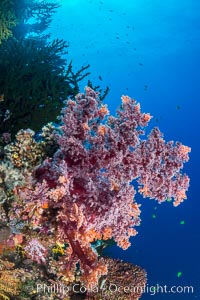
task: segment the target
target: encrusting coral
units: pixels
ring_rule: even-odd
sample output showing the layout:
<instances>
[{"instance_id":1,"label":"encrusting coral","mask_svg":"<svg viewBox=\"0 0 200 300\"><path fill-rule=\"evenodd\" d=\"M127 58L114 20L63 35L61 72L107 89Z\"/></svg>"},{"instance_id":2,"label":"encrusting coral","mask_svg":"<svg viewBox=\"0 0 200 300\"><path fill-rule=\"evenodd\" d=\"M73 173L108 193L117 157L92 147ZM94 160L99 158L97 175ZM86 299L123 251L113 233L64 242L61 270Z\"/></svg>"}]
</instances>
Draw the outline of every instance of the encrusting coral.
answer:
<instances>
[{"instance_id":1,"label":"encrusting coral","mask_svg":"<svg viewBox=\"0 0 200 300\"><path fill-rule=\"evenodd\" d=\"M151 118L149 114L141 112L139 103L127 96L122 96L122 103L116 117L110 116L108 109L98 98L98 93L86 86L85 94L78 94L75 100L68 100L62 112L60 132L56 133L55 137L59 148L53 156L44 160L32 173L23 187L15 187L16 200L9 215L10 220L20 219L24 224L24 233L22 228L21 232L25 237L19 239L19 243L24 249L24 254L35 261L48 266L49 262L48 249L59 243L63 246L63 252L57 259L57 274L72 282L76 271L80 267L80 279L86 286L97 283L98 279L107 272L107 266L103 261L98 259L98 253L90 246L94 241L113 239L120 248L127 249L130 245L129 238L137 234L136 226L140 225L140 207L134 199L136 191L131 183L135 179L139 185L139 192L146 197L155 199L159 202L166 201L169 197L173 199L174 206L179 205L186 198L186 194L189 184L189 179L187 175L180 173L184 162L188 161L190 148L179 143L165 142L158 128L153 129L145 141L141 138L144 134L143 128L147 126Z\"/></svg>"}]
</instances>

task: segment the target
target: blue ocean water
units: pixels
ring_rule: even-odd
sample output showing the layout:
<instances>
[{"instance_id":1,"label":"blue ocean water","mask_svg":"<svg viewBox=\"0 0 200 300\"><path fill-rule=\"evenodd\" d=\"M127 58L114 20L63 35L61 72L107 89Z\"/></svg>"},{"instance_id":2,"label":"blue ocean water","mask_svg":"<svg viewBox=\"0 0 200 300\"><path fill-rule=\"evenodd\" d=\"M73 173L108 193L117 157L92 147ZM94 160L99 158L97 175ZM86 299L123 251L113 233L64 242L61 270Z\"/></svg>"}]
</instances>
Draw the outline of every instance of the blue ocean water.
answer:
<instances>
[{"instance_id":1,"label":"blue ocean water","mask_svg":"<svg viewBox=\"0 0 200 300\"><path fill-rule=\"evenodd\" d=\"M52 38L61 38L69 42L70 46L67 57L68 61L72 60L74 67L78 70L80 66L90 64L91 75L89 79L95 84L99 84L103 87L110 86L110 91L105 100L113 114L120 103L121 94L127 94L141 103L141 107L144 112L149 112L154 116L150 127L159 126L167 141L172 140L179 141L191 147L190 161L186 164L184 170L191 178L190 188L187 194L188 199L175 209L170 202L159 205L155 200L143 199L137 194L136 198L142 205L142 225L138 228L139 234L131 240L132 245L126 252L115 247L109 249L109 255L128 261L141 266L147 271L149 287L155 284L180 287L177 293L164 293L158 292L154 296L147 292L143 295L142 299L182 299L187 300L200 298L200 233L199 174L200 170L199 153L200 66L200 0L194 0L125 0L59 0L61 6L55 15L49 30L52 34ZM193 292L181 292L183 286L193 286ZM82 87L88 83L86 79Z\"/></svg>"}]
</instances>

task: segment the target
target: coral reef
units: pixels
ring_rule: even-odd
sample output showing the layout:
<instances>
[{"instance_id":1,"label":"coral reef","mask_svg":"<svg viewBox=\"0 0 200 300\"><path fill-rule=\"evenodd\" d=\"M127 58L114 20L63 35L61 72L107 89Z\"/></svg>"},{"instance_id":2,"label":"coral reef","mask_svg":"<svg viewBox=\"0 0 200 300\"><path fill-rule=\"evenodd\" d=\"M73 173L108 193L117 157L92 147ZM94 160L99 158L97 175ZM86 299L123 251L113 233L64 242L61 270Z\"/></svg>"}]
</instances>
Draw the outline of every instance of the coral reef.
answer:
<instances>
[{"instance_id":1,"label":"coral reef","mask_svg":"<svg viewBox=\"0 0 200 300\"><path fill-rule=\"evenodd\" d=\"M20 168L25 168L29 169L32 168L38 164L42 162L42 160L44 157L44 143L42 142L36 142L34 138L35 132L29 129L27 130L20 130L16 135L16 141L7 145L4 149L7 159L9 159L15 167Z\"/></svg>"},{"instance_id":2,"label":"coral reef","mask_svg":"<svg viewBox=\"0 0 200 300\"><path fill-rule=\"evenodd\" d=\"M19 130L29 128L35 131L39 131L45 124L52 121L55 122L64 102L69 96L73 98L79 91L79 82L91 73L88 72L89 65L83 66L75 73L72 67L72 62L67 63L64 57L67 52L68 44L62 40L56 40L49 42L50 35L43 35L41 34L48 26L51 21L52 15L59 6L58 4L51 2L32 0L28 1L22 0L3 0L0 4L0 90L0 119L1 125L0 132L1 136L4 132L10 133L12 138ZM103 100L109 91L108 86L104 91L98 86L93 88L102 92L101 99ZM92 87L92 83L88 80L88 84ZM0 142L0 156L1 154L1 140ZM34 35L29 34L34 32Z\"/></svg>"},{"instance_id":3,"label":"coral reef","mask_svg":"<svg viewBox=\"0 0 200 300\"><path fill-rule=\"evenodd\" d=\"M74 74L71 63L67 66L66 60L61 56L66 53L68 45L63 40L57 40L48 43L46 38L34 37L18 40L12 38L5 42L0 47L0 95L2 95L2 99L0 102L0 120L1 124L0 133L9 132L13 136L21 129L30 128L35 131L41 130L42 126L51 121L56 121L57 115L59 114L64 102L68 96L74 97L78 90L78 83L90 73L85 72L89 66L83 67Z\"/></svg>"},{"instance_id":4,"label":"coral reef","mask_svg":"<svg viewBox=\"0 0 200 300\"><path fill-rule=\"evenodd\" d=\"M4 227L8 225L9 218L8 217L8 213L14 199L14 194L13 192L16 186L24 185L25 182L23 173L22 173L12 165L12 163L7 160L6 161L0 162L0 229L2 226Z\"/></svg>"},{"instance_id":5,"label":"coral reef","mask_svg":"<svg viewBox=\"0 0 200 300\"><path fill-rule=\"evenodd\" d=\"M18 131L15 136L15 140L12 142L10 138L10 134L4 133L0 140L0 146L1 156L2 162L7 163L11 163L13 167L21 169L31 169L41 162L46 156L51 157L56 151L58 147L55 136L56 132L59 132L59 126L55 126L53 123L49 123L42 127L41 131L36 134L33 130L29 129L23 130ZM3 165L0 167L0 171L3 166Z\"/></svg>"},{"instance_id":6,"label":"coral reef","mask_svg":"<svg viewBox=\"0 0 200 300\"><path fill-rule=\"evenodd\" d=\"M15 199L14 193L15 187L24 185L29 175L29 172L33 170L36 165L40 164L45 157L49 157L53 155L58 147L56 143L55 136L56 132L59 132L59 128L54 126L53 124L49 123L43 127L40 133L36 136L35 132L29 129L25 130L21 130L16 134L14 143L10 141L10 134L4 133L1 138L1 150L0 173L0 229L2 226L6 226L9 220L8 215L9 210L12 203Z\"/></svg>"},{"instance_id":7,"label":"coral reef","mask_svg":"<svg viewBox=\"0 0 200 300\"><path fill-rule=\"evenodd\" d=\"M48 41L49 36L40 35L49 25L52 15L59 6L55 3L35 0L2 0L0 4L0 193L0 299L11 300L45 299L60 300L74 299L97 300L137 300L142 296L146 282L146 272L138 266L110 258L102 257L103 249L113 243L126 250L130 245L130 237L137 235L136 227L140 225L140 206L135 199L136 190L144 196L162 203L170 198L175 207L184 201L189 184L188 176L182 173L184 163L188 161L190 148L178 142L165 142L163 135L158 128L154 128L145 139L145 129L151 118L150 114L141 112L139 103L127 96L122 96L122 103L115 117L109 115L109 110L102 102L109 90L108 86L103 92L100 86L95 86L89 81L84 93L79 93L79 83L89 74L87 65L74 73L71 62L67 62L63 55L67 54L68 44L62 40ZM56 290L58 286L66 288L66 292ZM138 188L132 183L136 180ZM57 117L62 110L61 116Z\"/></svg>"},{"instance_id":8,"label":"coral reef","mask_svg":"<svg viewBox=\"0 0 200 300\"><path fill-rule=\"evenodd\" d=\"M14 8L13 4L11 0L2 0L0 3L0 43L1 45L2 41L8 39L11 35L12 37L12 30L15 25L16 27L17 21L17 17L16 17Z\"/></svg>"},{"instance_id":9,"label":"coral reef","mask_svg":"<svg viewBox=\"0 0 200 300\"><path fill-rule=\"evenodd\" d=\"M0 45L3 40L7 39L12 36L18 39L22 38L31 33L39 34L49 27L51 20L52 16L55 12L59 5L55 3L45 1L29 0L30 1L22 0L1 0L0 5Z\"/></svg>"},{"instance_id":10,"label":"coral reef","mask_svg":"<svg viewBox=\"0 0 200 300\"><path fill-rule=\"evenodd\" d=\"M18 186L23 184L23 180L24 178L22 173L18 170L14 168L12 164L7 161L5 162L1 162L0 165L0 204L3 204L9 196L9 195L13 190L15 186Z\"/></svg>"},{"instance_id":11,"label":"coral reef","mask_svg":"<svg viewBox=\"0 0 200 300\"><path fill-rule=\"evenodd\" d=\"M10 223L19 219L23 224L21 232L25 237L18 240L18 244L25 249L25 256L30 254L30 245L37 245L32 256L33 260L42 263L55 276L60 276L69 282L73 282L75 274L79 269L81 282L87 286L98 282L98 278L107 273L107 267L103 260L98 258L98 254L91 244L99 240L106 241L112 238L120 248L127 249L130 245L129 238L137 234L136 226L140 225L140 207L134 199L136 191L132 183L133 179L138 182L138 189L145 197L154 198L160 203L172 197L174 206L179 205L185 198L189 183L188 175L182 174L183 163L189 160L188 155L190 148L179 143L170 142L166 143L158 128L154 128L146 139L142 138L144 130L151 118L149 114L141 112L139 103L127 96L122 96L122 104L115 117L109 115L108 107L102 104L98 97L98 93L86 86L85 94L78 94L74 100L68 100L65 107L62 111L60 130L55 134L58 149L52 158L47 158L29 174L24 186L15 187L14 191L16 199L9 214ZM60 254L55 258L55 246L58 242L60 246Z\"/></svg>"},{"instance_id":12,"label":"coral reef","mask_svg":"<svg viewBox=\"0 0 200 300\"><path fill-rule=\"evenodd\" d=\"M107 275L100 277L99 280L98 285L92 286L88 290L80 283L78 272L77 272L75 280L70 284L66 285L64 281L56 279L56 281L47 276L41 266L39 266L32 264L27 260L22 268L15 267L15 264L5 260L0 260L0 299L17 300L26 300L30 299L39 300L49 299L56 300L73 300L77 299L94 300L113 300L111 299L127 300L131 299L136 300L140 297L144 289L146 282L146 272L139 267L131 264L109 258L103 258L104 263L107 267L108 271ZM116 286L118 290L116 292Z\"/></svg>"},{"instance_id":13,"label":"coral reef","mask_svg":"<svg viewBox=\"0 0 200 300\"><path fill-rule=\"evenodd\" d=\"M100 299L107 300L136 300L140 298L144 290L146 283L146 274L144 270L139 267L126 262L109 258L103 258L104 262L107 266L108 270L107 274L99 278L98 286L93 288L93 291L91 290L86 293L86 300L102 300Z\"/></svg>"}]
</instances>

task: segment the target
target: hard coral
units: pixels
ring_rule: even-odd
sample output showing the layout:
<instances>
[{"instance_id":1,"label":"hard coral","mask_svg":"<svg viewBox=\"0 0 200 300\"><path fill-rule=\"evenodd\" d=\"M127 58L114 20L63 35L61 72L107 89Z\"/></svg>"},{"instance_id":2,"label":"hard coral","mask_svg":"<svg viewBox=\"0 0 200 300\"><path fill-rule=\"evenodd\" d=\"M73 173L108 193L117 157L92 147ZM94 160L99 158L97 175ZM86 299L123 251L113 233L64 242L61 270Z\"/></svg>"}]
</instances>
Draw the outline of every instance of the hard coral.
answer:
<instances>
[{"instance_id":1,"label":"hard coral","mask_svg":"<svg viewBox=\"0 0 200 300\"><path fill-rule=\"evenodd\" d=\"M15 167L20 168L25 168L29 169L32 168L42 161L42 159L44 156L44 146L42 142L38 143L35 141L34 136L35 132L29 129L25 130L20 130L16 135L16 141L7 145L4 149L7 157L12 163Z\"/></svg>"},{"instance_id":2,"label":"hard coral","mask_svg":"<svg viewBox=\"0 0 200 300\"><path fill-rule=\"evenodd\" d=\"M30 128L36 131L41 130L42 126L51 121L56 121L56 118L64 104L63 102L69 97L75 96L79 90L78 87L80 81L90 73L85 72L89 66L85 66L76 72L73 72L72 63L67 64L67 60L62 57L67 52L68 44L62 40L56 40L49 42L43 37L35 36L18 40L11 38L0 46L0 95L1 99L0 104L0 133L7 132L11 133L12 137L23 128Z\"/></svg>"},{"instance_id":3,"label":"hard coral","mask_svg":"<svg viewBox=\"0 0 200 300\"><path fill-rule=\"evenodd\" d=\"M12 192L15 187L15 186L19 186L24 184L24 178L23 174L20 173L18 169L13 166L9 161L4 161L6 162L0 162L0 205L4 203L5 203L5 201L12 197Z\"/></svg>"},{"instance_id":4,"label":"hard coral","mask_svg":"<svg viewBox=\"0 0 200 300\"><path fill-rule=\"evenodd\" d=\"M145 289L146 281L146 273L141 267L135 266L130 263L125 262L118 260L110 258L103 258L104 262L107 266L108 270L108 273L100 278L97 286L87 292L86 300L113 300L117 299L122 300L136 300L140 298Z\"/></svg>"}]
</instances>

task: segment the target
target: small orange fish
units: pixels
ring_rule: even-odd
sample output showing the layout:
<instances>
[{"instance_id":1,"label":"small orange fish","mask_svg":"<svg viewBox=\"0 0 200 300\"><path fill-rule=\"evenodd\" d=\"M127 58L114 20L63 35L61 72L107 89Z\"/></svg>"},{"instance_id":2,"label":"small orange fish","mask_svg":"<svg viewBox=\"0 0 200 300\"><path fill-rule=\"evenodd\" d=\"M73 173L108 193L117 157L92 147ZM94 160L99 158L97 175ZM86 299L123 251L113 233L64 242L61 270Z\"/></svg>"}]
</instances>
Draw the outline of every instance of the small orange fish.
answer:
<instances>
[{"instance_id":1,"label":"small orange fish","mask_svg":"<svg viewBox=\"0 0 200 300\"><path fill-rule=\"evenodd\" d=\"M44 202L42 205L43 210L44 209L47 209L49 207L48 202Z\"/></svg>"}]
</instances>

